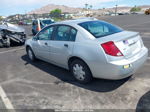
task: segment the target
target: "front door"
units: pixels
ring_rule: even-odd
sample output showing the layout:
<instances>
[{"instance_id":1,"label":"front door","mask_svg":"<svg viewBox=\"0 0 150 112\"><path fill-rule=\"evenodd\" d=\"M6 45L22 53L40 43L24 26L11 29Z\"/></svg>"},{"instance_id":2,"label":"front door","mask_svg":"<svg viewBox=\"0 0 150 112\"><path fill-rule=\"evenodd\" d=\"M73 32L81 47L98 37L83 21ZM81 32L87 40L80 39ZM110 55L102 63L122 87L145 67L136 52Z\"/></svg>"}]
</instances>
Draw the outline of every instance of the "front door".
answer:
<instances>
[{"instance_id":1,"label":"front door","mask_svg":"<svg viewBox=\"0 0 150 112\"><path fill-rule=\"evenodd\" d=\"M49 26L51 27L47 27L40 31L37 35L33 42L33 48L35 55L41 59L49 61L50 59L50 43L52 36L52 35L54 28L53 26Z\"/></svg>"}]
</instances>

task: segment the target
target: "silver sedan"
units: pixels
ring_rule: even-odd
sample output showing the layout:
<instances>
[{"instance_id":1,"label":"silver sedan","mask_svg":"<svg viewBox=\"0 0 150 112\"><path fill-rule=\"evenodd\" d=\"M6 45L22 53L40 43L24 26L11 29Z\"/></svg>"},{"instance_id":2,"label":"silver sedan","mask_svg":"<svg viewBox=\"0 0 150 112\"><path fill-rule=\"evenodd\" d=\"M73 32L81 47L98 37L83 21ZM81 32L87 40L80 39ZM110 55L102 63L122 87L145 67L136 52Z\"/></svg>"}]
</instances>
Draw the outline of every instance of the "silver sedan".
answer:
<instances>
[{"instance_id":1,"label":"silver sedan","mask_svg":"<svg viewBox=\"0 0 150 112\"><path fill-rule=\"evenodd\" d=\"M148 55L148 49L144 46L141 38L138 32L126 31L116 26L106 22L98 20L92 19L80 19L76 20L72 20L55 23L48 26L44 28L35 36L33 38L26 41L26 50L29 57L34 62L37 58L64 68L71 71L76 80L82 83L86 83L91 81L93 77L95 78L99 78L116 80L125 78L130 76L136 72L136 70L142 66L146 60Z\"/></svg>"}]
</instances>

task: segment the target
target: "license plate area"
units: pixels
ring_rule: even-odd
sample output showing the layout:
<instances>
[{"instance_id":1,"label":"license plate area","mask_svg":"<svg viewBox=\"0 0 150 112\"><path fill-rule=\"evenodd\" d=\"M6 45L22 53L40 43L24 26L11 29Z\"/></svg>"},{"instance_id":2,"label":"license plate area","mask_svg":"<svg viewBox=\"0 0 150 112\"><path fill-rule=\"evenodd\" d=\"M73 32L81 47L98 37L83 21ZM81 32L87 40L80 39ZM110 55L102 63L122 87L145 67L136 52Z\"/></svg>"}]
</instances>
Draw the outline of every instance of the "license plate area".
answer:
<instances>
[{"instance_id":1,"label":"license plate area","mask_svg":"<svg viewBox=\"0 0 150 112\"><path fill-rule=\"evenodd\" d=\"M135 54L140 51L141 47L140 41L137 41L137 42L130 46L129 45L129 49L130 49L132 54Z\"/></svg>"}]
</instances>

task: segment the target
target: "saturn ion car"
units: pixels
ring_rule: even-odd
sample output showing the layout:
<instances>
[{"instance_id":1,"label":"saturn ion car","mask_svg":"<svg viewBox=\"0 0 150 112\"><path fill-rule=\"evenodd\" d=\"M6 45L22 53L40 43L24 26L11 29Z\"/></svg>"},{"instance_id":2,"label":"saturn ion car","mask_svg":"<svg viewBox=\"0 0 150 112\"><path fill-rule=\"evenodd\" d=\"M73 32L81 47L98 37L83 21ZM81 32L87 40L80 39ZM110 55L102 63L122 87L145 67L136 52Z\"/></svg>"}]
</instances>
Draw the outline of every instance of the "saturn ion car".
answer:
<instances>
[{"instance_id":1,"label":"saturn ion car","mask_svg":"<svg viewBox=\"0 0 150 112\"><path fill-rule=\"evenodd\" d=\"M148 50L143 44L142 40L140 36L137 32L126 31L116 26L106 22L94 19L79 19L77 20L72 20L55 23L45 27L37 34L33 38L26 41L26 49L28 57L33 61L37 59L43 60L47 62L51 63L64 68L71 71L76 80L82 83L86 83L90 82L94 78L98 78L116 80L122 79L130 76L135 73L135 71L143 65L147 58L148 54Z\"/></svg>"}]
</instances>

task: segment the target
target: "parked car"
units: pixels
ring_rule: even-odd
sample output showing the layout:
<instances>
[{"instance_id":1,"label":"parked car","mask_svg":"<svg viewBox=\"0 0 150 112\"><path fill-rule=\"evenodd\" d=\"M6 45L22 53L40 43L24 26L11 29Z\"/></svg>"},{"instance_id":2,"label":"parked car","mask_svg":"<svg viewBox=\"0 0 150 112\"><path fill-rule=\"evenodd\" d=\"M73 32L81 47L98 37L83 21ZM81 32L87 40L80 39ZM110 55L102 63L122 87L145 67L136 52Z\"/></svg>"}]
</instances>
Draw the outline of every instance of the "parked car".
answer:
<instances>
[{"instance_id":1,"label":"parked car","mask_svg":"<svg viewBox=\"0 0 150 112\"><path fill-rule=\"evenodd\" d=\"M18 24L19 25L24 25L24 22L23 21L19 21Z\"/></svg>"},{"instance_id":2,"label":"parked car","mask_svg":"<svg viewBox=\"0 0 150 112\"><path fill-rule=\"evenodd\" d=\"M44 27L53 23L55 22L51 19L36 19L38 20L33 20L32 25L32 31L33 35L35 35Z\"/></svg>"},{"instance_id":3,"label":"parked car","mask_svg":"<svg viewBox=\"0 0 150 112\"><path fill-rule=\"evenodd\" d=\"M147 15L149 15L150 13L150 8L146 10L145 13Z\"/></svg>"},{"instance_id":4,"label":"parked car","mask_svg":"<svg viewBox=\"0 0 150 112\"><path fill-rule=\"evenodd\" d=\"M22 28L18 26L8 23L4 22L4 24L3 22L1 26L0 24L0 47L10 47L12 45L24 45L25 43L26 37L25 30Z\"/></svg>"},{"instance_id":5,"label":"parked car","mask_svg":"<svg viewBox=\"0 0 150 112\"><path fill-rule=\"evenodd\" d=\"M139 13L137 12L131 12L131 14L135 15Z\"/></svg>"},{"instance_id":6,"label":"parked car","mask_svg":"<svg viewBox=\"0 0 150 112\"><path fill-rule=\"evenodd\" d=\"M146 60L148 55L148 50L143 44L142 40L140 36L137 32L126 31L116 26L106 22L98 20L88 19L80 19L78 20L73 20L55 23L48 26L43 29L35 36L33 38L26 41L26 48L27 54L31 61L35 61L36 59L40 59L51 63L64 68L71 71L76 80L82 83L87 83L91 81L93 77L96 78L101 78L106 79L117 80L125 78L130 76L135 73L136 70L141 67Z\"/></svg>"}]
</instances>

